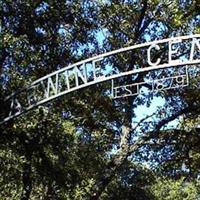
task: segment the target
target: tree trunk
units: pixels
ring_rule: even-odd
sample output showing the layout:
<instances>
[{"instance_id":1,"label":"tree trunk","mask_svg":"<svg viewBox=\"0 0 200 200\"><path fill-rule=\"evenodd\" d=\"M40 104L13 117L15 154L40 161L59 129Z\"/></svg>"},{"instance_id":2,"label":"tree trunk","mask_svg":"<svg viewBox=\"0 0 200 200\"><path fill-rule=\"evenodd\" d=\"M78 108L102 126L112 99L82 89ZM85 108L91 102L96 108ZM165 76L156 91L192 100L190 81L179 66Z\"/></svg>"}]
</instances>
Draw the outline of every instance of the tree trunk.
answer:
<instances>
[{"instance_id":1,"label":"tree trunk","mask_svg":"<svg viewBox=\"0 0 200 200\"><path fill-rule=\"evenodd\" d=\"M21 197L21 200L28 200L30 197L31 192L32 188L31 172L31 159L32 155L31 154L27 154L29 155L26 155L27 160L25 164L24 163L23 172L22 180L23 184L23 189Z\"/></svg>"}]
</instances>

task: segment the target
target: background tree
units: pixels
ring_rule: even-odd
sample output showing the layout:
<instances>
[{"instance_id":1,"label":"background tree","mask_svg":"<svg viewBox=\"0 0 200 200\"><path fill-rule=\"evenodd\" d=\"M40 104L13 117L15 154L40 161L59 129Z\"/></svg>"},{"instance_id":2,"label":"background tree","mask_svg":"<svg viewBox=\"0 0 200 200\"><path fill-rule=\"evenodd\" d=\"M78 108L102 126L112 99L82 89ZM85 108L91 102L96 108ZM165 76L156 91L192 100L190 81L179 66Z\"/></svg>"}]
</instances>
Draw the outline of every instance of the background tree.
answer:
<instances>
[{"instance_id":1,"label":"background tree","mask_svg":"<svg viewBox=\"0 0 200 200\"><path fill-rule=\"evenodd\" d=\"M154 96L161 96L165 102L164 108L159 108L154 114L147 116L136 124L132 123L137 119L136 110L143 105L151 105L154 94L149 94L112 101L106 94L105 88L107 88L109 83L93 86L89 88L56 100L27 113L19 118L1 126L1 183L2 191L1 195L3 199L137 199L151 199L161 196L153 189L152 193L150 187L154 182L155 173L164 173L169 177L178 178L182 176L195 179L199 175L198 156L199 152L198 143L198 129L196 124L191 121L199 116L199 94L199 86L194 80L193 86L184 89L158 93ZM184 2L164 0L160 1L44 1L15 1L3 0L2 5L1 34L2 39L0 64L1 74L1 105L4 97L46 74L93 55L150 40L159 39L181 34L199 33L199 1ZM131 52L108 59L115 71L123 71L146 66L143 50ZM129 76L122 80L127 83L142 81L148 74L142 73L135 77ZM183 116L178 128L167 129L166 125L177 118ZM159 56L165 59L166 53L165 48ZM189 132L184 121L191 122ZM146 162L152 170L144 168ZM160 76L158 70L153 76ZM1 113L7 108L1 106ZM189 134L190 139L186 140Z\"/></svg>"}]
</instances>

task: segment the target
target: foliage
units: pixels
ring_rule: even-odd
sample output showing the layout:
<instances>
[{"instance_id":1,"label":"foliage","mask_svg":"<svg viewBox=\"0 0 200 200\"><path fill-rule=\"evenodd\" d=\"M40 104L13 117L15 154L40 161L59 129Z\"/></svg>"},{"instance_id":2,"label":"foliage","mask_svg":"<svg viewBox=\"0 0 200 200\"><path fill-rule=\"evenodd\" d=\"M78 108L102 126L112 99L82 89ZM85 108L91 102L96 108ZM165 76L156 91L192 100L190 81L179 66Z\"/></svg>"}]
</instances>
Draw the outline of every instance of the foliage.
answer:
<instances>
[{"instance_id":1,"label":"foliage","mask_svg":"<svg viewBox=\"0 0 200 200\"><path fill-rule=\"evenodd\" d=\"M175 180L167 178L161 177L163 178L158 178L156 184L153 185L151 189L153 193L156 197L156 199L163 200L175 200L173 199L182 200L195 200L199 198L199 181L192 182L188 182L186 179L185 182L183 178L182 178L178 180Z\"/></svg>"},{"instance_id":2,"label":"foliage","mask_svg":"<svg viewBox=\"0 0 200 200\"><path fill-rule=\"evenodd\" d=\"M110 87L110 83L106 83L75 92L32 110L16 119L0 126L0 156L1 162L0 169L0 179L1 199L19 199L23 200L34 199L120 199L195 199L199 193L197 177L199 176L199 112L200 104L198 72L198 65L194 71L190 70L191 80L191 85L183 89L143 95L112 101L106 94L105 88ZM8 109L3 103L3 99L14 91L21 89L42 76L88 57L122 47L157 39L161 39L181 34L199 33L199 1L141 0L94 1L62 0L58 1L52 0L18 0L14 1L3 0L1 11L2 15L0 29L0 74L1 78L0 87L0 119ZM146 62L143 50L111 57L107 62L112 64L115 72L128 70L146 66ZM161 97L165 102L164 107L159 107L155 113L147 115L143 119L138 121L137 110L143 106L150 107L156 97ZM124 81L131 83L145 80L148 74L142 73L134 77L127 77ZM179 120L176 127L168 128L170 121ZM154 56L166 57L166 51ZM166 178L155 178L165 173ZM160 72L155 72L154 77L158 77ZM173 73L172 68L168 72ZM191 75L197 73L196 77ZM104 35L98 38L99 34Z\"/></svg>"}]
</instances>

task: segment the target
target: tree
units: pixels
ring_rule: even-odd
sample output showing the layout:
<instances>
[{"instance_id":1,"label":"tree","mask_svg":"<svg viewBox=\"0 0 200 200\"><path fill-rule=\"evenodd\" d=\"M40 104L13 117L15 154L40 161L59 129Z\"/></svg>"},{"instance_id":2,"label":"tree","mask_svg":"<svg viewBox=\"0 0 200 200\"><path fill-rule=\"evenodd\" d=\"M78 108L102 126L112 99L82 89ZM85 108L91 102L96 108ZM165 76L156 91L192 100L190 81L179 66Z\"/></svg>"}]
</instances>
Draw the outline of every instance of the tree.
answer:
<instances>
[{"instance_id":1,"label":"tree","mask_svg":"<svg viewBox=\"0 0 200 200\"><path fill-rule=\"evenodd\" d=\"M105 83L69 95L31 111L17 119L1 126L1 139L2 159L6 161L2 167L2 177L8 177L1 180L5 199L11 196L10 189L13 193L11 198L32 199L109 199L116 198L116 194L122 199L138 198L139 194L144 194L143 199L153 198L143 181L152 179L151 172L145 173L138 163L143 164L145 160L151 165L152 169L164 172L171 176L177 177L183 162L181 157L178 166L168 165L168 160L175 155L182 155L188 152L197 135L193 132L190 142L184 140L186 133L182 128L169 130L163 129L167 124L180 116L195 118L199 113L199 96L192 95L195 91L198 95L199 87L157 93L156 96L162 96L166 103L164 112L162 107L153 114L146 117L133 126L133 121L137 117L135 111L141 105L150 105L154 95L150 94L127 98L112 102L106 94L105 89L109 83ZM149 40L159 39L175 35L199 31L198 17L199 7L198 1L183 2L175 1L93 1L12 1L4 0L2 10L1 36L4 40L1 49L1 102L6 95L25 86L32 81L60 68L93 55ZM145 66L145 59L141 50L109 58L107 62L112 64L115 71L124 71ZM129 83L142 81L150 74L142 73L134 77L130 76L118 81ZM103 45L98 42L97 35L104 32ZM160 55L154 55L165 59L167 50L163 49ZM173 148L169 148L173 140L177 141ZM160 72L156 71L152 74L157 78ZM195 147L195 155L199 154L199 149ZM183 154L182 148L185 144L187 146ZM199 168L194 163L197 175ZM134 183L136 179L139 183L140 188ZM16 157L12 164L10 161L12 157ZM173 73L173 69L170 69L169 73ZM152 160L151 154L156 158ZM0 111L4 112L5 106ZM181 139L181 144L177 143ZM117 189L117 193L112 188Z\"/></svg>"},{"instance_id":2,"label":"tree","mask_svg":"<svg viewBox=\"0 0 200 200\"><path fill-rule=\"evenodd\" d=\"M67 1L17 1L13 2L9 1L2 1L2 11L3 17L1 20L1 37L3 41L1 48L2 53L1 62L1 100L12 91L25 87L30 81L38 78L45 74L76 61L77 57L72 55L80 48L95 36L90 32L95 26L92 20L95 20L95 14L92 10L88 10L91 6L88 4ZM43 185L38 189L43 191L48 198L55 196L55 188L64 183L67 177L63 176L64 170L60 162L65 162L61 159L63 152L65 155L67 147L70 149L62 135L68 130L63 131L63 123L59 117L61 116L60 109L58 114L47 115L48 108L44 107L32 112L25 117L16 122L11 122L1 128L1 143L6 155L7 149L11 150L12 156L18 155L22 159L21 163L16 163L15 167L20 169L15 173L11 173L12 175L20 178L19 191L21 191L21 199L29 199L31 192L34 193L36 185ZM13 183L12 178L2 184L7 185ZM6 173L10 172L11 168L4 165ZM63 149L62 154L59 149L63 145ZM59 148L58 144L60 140L62 144ZM59 155L58 163L56 163L56 159ZM63 155L66 163L67 157ZM59 137L56 140L56 132ZM5 111L3 106L2 112ZM47 144L46 148L44 144Z\"/></svg>"},{"instance_id":3,"label":"tree","mask_svg":"<svg viewBox=\"0 0 200 200\"><path fill-rule=\"evenodd\" d=\"M198 181L192 182L187 182L182 179L176 180L170 179L166 177L162 180L158 178L157 182L152 188L152 193L154 193L157 199L171 200L176 199L185 200L187 199L194 200L199 198L199 183Z\"/></svg>"},{"instance_id":4,"label":"tree","mask_svg":"<svg viewBox=\"0 0 200 200\"><path fill-rule=\"evenodd\" d=\"M146 1L134 2L130 1L126 2L118 1L114 3L107 3L102 9L101 26L108 32L105 40L104 47L107 51L124 46L142 42L147 40L149 36L152 40L158 38L163 38L167 36L189 32L190 32L193 27L194 32L199 30L197 29L198 22L196 21L198 14L197 8L199 3L194 1L187 4L169 1L164 1L160 2L156 1ZM130 98L124 101L124 108L125 112L123 126L121 134L121 145L114 161L115 162L113 172L126 160L129 155L133 153L141 163L141 155L145 153L146 146L150 143L154 151L155 143L160 141L160 130L170 122L184 114L190 113L199 115L198 104L198 98L186 103L183 91L180 92L176 91L175 93L171 92L165 93L163 96L166 100L165 108L170 109L163 112L162 108L157 114L158 121L153 121L140 124L141 128L141 132L145 133L139 140L131 144L131 139L138 133L131 125L132 119L135 117L134 108L141 104L149 104L151 101L151 95L145 98L141 97L136 99ZM145 62L141 52L133 52L117 59L111 60L119 71L125 70L124 71L141 66L145 65ZM159 153L152 164L155 164L160 154L169 158L169 154L173 154L174 150L159 151ZM135 83L143 80L146 74L143 73L138 75L134 80ZM105 182L102 181L102 191L111 176L111 175L104 178ZM166 50L165 49L159 57L165 58L166 54L165 55ZM192 20L194 20L194 26L191 27ZM126 82L133 81L132 77ZM150 148L146 150L151 154ZM187 12L188 6L190 6L189 12ZM179 104L174 104L179 100ZM100 186L97 190L101 191ZM158 76L155 72L155 77ZM197 91L200 89L197 86ZM171 10L165 11L170 8ZM148 153L146 156L149 158ZM134 103L136 100L136 106Z\"/></svg>"}]
</instances>

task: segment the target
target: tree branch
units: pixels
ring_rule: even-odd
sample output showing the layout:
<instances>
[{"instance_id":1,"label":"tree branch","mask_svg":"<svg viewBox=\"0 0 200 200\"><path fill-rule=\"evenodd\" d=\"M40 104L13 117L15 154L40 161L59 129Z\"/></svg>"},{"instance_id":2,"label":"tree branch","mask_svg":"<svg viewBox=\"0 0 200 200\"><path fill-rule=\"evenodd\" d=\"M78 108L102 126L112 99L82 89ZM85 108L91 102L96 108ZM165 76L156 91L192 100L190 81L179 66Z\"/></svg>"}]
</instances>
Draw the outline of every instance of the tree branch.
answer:
<instances>
[{"instance_id":1,"label":"tree branch","mask_svg":"<svg viewBox=\"0 0 200 200\"><path fill-rule=\"evenodd\" d=\"M147 8L148 2L148 0L144 0L143 3L143 5L140 16L137 27L136 26L135 34L134 38L138 38L141 33L141 30L145 28L142 28L142 24L144 19Z\"/></svg>"},{"instance_id":2,"label":"tree branch","mask_svg":"<svg viewBox=\"0 0 200 200\"><path fill-rule=\"evenodd\" d=\"M146 135L142 137L135 143L130 146L129 154L130 153L136 152L135 151L139 148L147 141L152 138L156 137L159 133L160 129L164 126L178 117L182 115L196 110L196 107L194 106L189 106L185 108L184 108L181 110L177 112L176 112L167 118L163 119L164 120L159 121L155 127L154 131L150 132Z\"/></svg>"}]
</instances>

